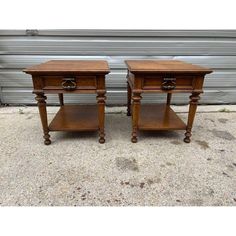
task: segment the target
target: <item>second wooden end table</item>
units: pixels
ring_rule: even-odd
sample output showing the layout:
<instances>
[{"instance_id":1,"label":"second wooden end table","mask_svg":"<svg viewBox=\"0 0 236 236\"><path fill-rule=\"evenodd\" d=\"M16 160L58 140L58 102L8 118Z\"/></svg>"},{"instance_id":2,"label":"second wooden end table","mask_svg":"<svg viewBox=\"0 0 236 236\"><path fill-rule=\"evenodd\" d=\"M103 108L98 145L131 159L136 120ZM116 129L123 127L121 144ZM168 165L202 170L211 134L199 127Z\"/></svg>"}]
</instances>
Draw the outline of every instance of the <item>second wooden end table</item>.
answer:
<instances>
[{"instance_id":1,"label":"second wooden end table","mask_svg":"<svg viewBox=\"0 0 236 236\"><path fill-rule=\"evenodd\" d=\"M131 141L135 143L137 140L137 134L138 130L186 130L184 141L188 144L190 142L191 132L193 123L200 94L203 93L203 84L205 75L212 72L210 69L190 64L185 62L172 60L161 61L155 60L127 60L126 64L128 68L127 81L128 98L127 107L127 115L131 115L131 109L132 111L132 136ZM170 107L172 93L191 93L189 105L189 111L187 125L182 121ZM167 94L167 100L166 104L155 104L141 105L141 93L155 93L157 92ZM132 110L131 107L131 98L132 100Z\"/></svg>"},{"instance_id":2,"label":"second wooden end table","mask_svg":"<svg viewBox=\"0 0 236 236\"><path fill-rule=\"evenodd\" d=\"M106 61L87 61L65 60L67 61L54 60L23 70L27 73L32 75L33 85L34 89L33 92L36 96L37 101L44 134L45 144L48 145L51 143L49 131L86 131L99 130L99 142L104 144L105 140L104 122L105 96L106 91L105 82L105 75L109 73L109 67ZM64 105L63 94L77 94L80 93L93 93L97 94L97 105ZM48 125L46 106L46 98L45 93L50 94L59 94L60 109L50 124Z\"/></svg>"}]
</instances>

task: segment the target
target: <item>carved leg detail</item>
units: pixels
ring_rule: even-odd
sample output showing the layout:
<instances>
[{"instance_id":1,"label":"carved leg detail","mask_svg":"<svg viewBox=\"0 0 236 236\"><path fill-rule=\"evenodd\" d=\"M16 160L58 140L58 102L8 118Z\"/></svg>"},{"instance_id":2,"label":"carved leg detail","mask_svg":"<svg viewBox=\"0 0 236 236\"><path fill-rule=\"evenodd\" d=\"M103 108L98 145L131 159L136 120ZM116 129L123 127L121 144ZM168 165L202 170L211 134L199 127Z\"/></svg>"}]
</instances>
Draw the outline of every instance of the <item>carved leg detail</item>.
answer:
<instances>
[{"instance_id":1,"label":"carved leg detail","mask_svg":"<svg viewBox=\"0 0 236 236\"><path fill-rule=\"evenodd\" d=\"M132 136L131 140L134 144L135 143L138 141L137 138L138 124L140 109L141 98L142 98L140 94L141 93L134 93L132 97L132 102L133 100L132 107Z\"/></svg>"},{"instance_id":2,"label":"carved leg detail","mask_svg":"<svg viewBox=\"0 0 236 236\"><path fill-rule=\"evenodd\" d=\"M64 104L63 94L61 93L58 94L59 98L60 106L63 106Z\"/></svg>"},{"instance_id":3,"label":"carved leg detail","mask_svg":"<svg viewBox=\"0 0 236 236\"><path fill-rule=\"evenodd\" d=\"M190 95L189 109L188 120L186 130L184 141L184 142L189 143L191 142L190 138L192 134L191 133L192 128L194 119L196 112L197 107L199 99L200 99L199 93L193 92L191 96Z\"/></svg>"},{"instance_id":4,"label":"carved leg detail","mask_svg":"<svg viewBox=\"0 0 236 236\"><path fill-rule=\"evenodd\" d=\"M44 144L47 145L51 144L50 136L49 133L47 117L46 105L46 101L47 97L42 93L38 93L37 95L36 93L36 97L35 100L39 103L37 103L40 115L42 125L44 134Z\"/></svg>"},{"instance_id":5,"label":"carved leg detail","mask_svg":"<svg viewBox=\"0 0 236 236\"><path fill-rule=\"evenodd\" d=\"M98 92L97 98L98 108L99 124L99 143L103 144L104 142L105 144L105 133L104 128L105 112L105 98L106 100L105 92L100 92L99 94Z\"/></svg>"},{"instance_id":6,"label":"carved leg detail","mask_svg":"<svg viewBox=\"0 0 236 236\"><path fill-rule=\"evenodd\" d=\"M137 130L133 129L131 141L133 143L137 143L138 139L137 138Z\"/></svg>"},{"instance_id":7,"label":"carved leg detail","mask_svg":"<svg viewBox=\"0 0 236 236\"><path fill-rule=\"evenodd\" d=\"M188 129L187 127L184 140L185 143L190 143L191 139L190 141L191 133L191 129Z\"/></svg>"},{"instance_id":8,"label":"carved leg detail","mask_svg":"<svg viewBox=\"0 0 236 236\"><path fill-rule=\"evenodd\" d=\"M129 84L127 80L127 116L131 116L131 89Z\"/></svg>"},{"instance_id":9,"label":"carved leg detail","mask_svg":"<svg viewBox=\"0 0 236 236\"><path fill-rule=\"evenodd\" d=\"M43 136L45 140L44 143L46 145L50 145L51 144L50 135L48 134L46 134Z\"/></svg>"}]
</instances>

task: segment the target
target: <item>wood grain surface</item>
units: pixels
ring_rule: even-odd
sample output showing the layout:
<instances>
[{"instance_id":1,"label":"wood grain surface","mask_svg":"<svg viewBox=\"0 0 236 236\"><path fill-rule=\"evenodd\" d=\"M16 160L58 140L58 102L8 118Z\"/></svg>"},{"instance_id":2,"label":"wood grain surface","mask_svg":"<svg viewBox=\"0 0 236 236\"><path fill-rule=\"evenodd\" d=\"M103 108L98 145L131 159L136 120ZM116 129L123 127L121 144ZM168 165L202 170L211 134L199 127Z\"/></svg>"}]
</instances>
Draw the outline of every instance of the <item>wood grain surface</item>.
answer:
<instances>
[{"instance_id":1,"label":"wood grain surface","mask_svg":"<svg viewBox=\"0 0 236 236\"><path fill-rule=\"evenodd\" d=\"M207 74L212 72L210 69L196 65L192 65L192 64L181 61L175 60L126 60L125 62L130 72L158 72L165 73L165 72L169 73L188 72L192 72L197 73L195 72L203 73Z\"/></svg>"},{"instance_id":2,"label":"wood grain surface","mask_svg":"<svg viewBox=\"0 0 236 236\"><path fill-rule=\"evenodd\" d=\"M53 60L46 62L26 69L23 71L29 74L39 72L67 72L98 72L109 73L109 67L107 61L99 60Z\"/></svg>"}]
</instances>

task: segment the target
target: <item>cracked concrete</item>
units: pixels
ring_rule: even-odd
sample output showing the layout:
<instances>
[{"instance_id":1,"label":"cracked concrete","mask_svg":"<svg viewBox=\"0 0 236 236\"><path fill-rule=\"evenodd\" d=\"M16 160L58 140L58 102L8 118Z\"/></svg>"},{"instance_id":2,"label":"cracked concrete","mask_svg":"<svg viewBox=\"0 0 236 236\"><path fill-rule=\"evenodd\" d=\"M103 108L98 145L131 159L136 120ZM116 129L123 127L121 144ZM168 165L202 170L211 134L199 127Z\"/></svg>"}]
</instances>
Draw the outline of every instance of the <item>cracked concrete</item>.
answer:
<instances>
[{"instance_id":1,"label":"cracked concrete","mask_svg":"<svg viewBox=\"0 0 236 236\"><path fill-rule=\"evenodd\" d=\"M46 147L43 143L41 125L36 107L8 107L0 108L0 205L7 206L142 206L236 206L236 112L218 112L225 108L219 106L214 110L209 106L199 107L194 124L192 140L190 144L183 143L184 131L164 132L142 132L139 136L139 141L136 145L130 142L131 125L130 118L126 116L124 107L108 108L106 116L106 143L102 145L98 143L97 133L77 133L57 132L51 133L52 144ZM179 116L186 120L185 107L176 107ZM49 109L49 120L58 108L53 107ZM227 111L232 107L227 106Z\"/></svg>"}]
</instances>

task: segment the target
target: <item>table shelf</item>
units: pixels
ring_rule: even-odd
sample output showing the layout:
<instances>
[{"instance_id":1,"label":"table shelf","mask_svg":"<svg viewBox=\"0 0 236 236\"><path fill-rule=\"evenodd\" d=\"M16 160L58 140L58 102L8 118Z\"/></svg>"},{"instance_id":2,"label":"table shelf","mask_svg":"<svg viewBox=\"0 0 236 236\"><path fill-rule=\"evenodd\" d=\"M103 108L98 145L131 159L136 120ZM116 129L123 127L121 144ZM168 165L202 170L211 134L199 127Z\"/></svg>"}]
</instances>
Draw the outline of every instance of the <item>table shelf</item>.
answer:
<instances>
[{"instance_id":1,"label":"table shelf","mask_svg":"<svg viewBox=\"0 0 236 236\"><path fill-rule=\"evenodd\" d=\"M184 130L186 129L186 125L177 115L171 108L171 107L165 104L142 104L140 107L140 112L138 124L138 128L141 130Z\"/></svg>"},{"instance_id":2,"label":"table shelf","mask_svg":"<svg viewBox=\"0 0 236 236\"><path fill-rule=\"evenodd\" d=\"M98 109L97 105L63 105L59 110L51 122L49 126L49 130L52 131L89 131L98 130L99 128L98 113Z\"/></svg>"}]
</instances>

